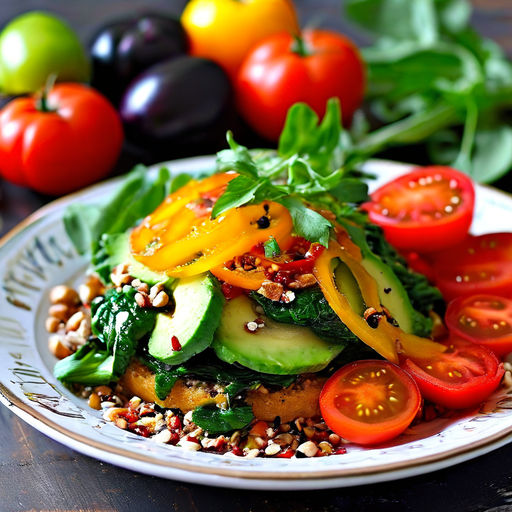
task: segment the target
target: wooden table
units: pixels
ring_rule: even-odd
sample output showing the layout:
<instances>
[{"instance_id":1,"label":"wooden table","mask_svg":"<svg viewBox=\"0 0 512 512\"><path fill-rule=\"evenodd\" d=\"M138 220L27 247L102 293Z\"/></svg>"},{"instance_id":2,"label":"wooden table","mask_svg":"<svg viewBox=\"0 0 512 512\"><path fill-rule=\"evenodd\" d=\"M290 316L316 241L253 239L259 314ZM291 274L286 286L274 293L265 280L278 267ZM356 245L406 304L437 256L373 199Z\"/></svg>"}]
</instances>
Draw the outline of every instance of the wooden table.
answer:
<instances>
[{"instance_id":1,"label":"wooden table","mask_svg":"<svg viewBox=\"0 0 512 512\"><path fill-rule=\"evenodd\" d=\"M151 511L166 510L185 511L295 511L299 512L347 510L366 511L448 510L454 512L497 510L501 511L512 510L512 445L472 461L435 473L400 481L355 488L310 492L256 492L221 489L164 480L120 469L79 454L49 439L21 421L4 407L0 407L0 430L2 434L0 452L0 511L50 510ZM0 25L17 14L35 8L52 10L67 19L86 41L94 28L106 18L141 7L179 13L185 0L2 0L0 7ZM474 22L481 32L496 39L512 57L512 0L473 0L476 7ZM2 234L50 199L1 182L0 216L3 223L0 228ZM339 0L296 0L302 20L314 20L322 25L344 30L359 42L363 37L341 19ZM133 162L126 153L118 165L116 172L124 172ZM509 188L507 182L502 182L503 188Z\"/></svg>"}]
</instances>

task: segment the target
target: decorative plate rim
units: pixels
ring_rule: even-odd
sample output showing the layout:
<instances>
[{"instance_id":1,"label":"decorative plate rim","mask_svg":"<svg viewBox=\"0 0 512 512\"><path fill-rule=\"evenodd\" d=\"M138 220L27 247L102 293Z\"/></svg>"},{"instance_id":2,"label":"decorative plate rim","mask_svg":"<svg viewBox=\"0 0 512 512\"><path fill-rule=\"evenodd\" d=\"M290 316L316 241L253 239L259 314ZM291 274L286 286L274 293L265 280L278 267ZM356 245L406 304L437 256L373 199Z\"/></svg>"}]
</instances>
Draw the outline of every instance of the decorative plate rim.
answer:
<instances>
[{"instance_id":1,"label":"decorative plate rim","mask_svg":"<svg viewBox=\"0 0 512 512\"><path fill-rule=\"evenodd\" d=\"M300 484L300 488L314 489L371 483L424 473L452 465L481 455L512 441L511 427L504 428L469 445L464 445L434 454L418 457L411 461L407 459L365 467L353 468L328 467L324 469L309 466L292 474L267 468L255 471L253 467L235 468L199 465L190 459L186 462L160 459L151 454L130 452L121 447L110 445L100 439L96 440L65 428L41 413L33 406L20 400L9 388L0 382L0 401L19 417L47 436L84 454L132 470L163 477L218 486L248 488L290 489L295 484ZM121 181L122 176L102 182L55 200L37 210L13 228L0 239L0 254L4 252L25 230L77 198ZM172 166L210 164L213 156L203 156L177 160L167 163ZM372 160L369 165L387 166L406 171L410 166L406 164L382 160ZM486 186L484 187L512 202L512 195ZM197 476L208 477L204 482L198 481ZM142 467L134 467L133 462L141 463Z\"/></svg>"}]
</instances>

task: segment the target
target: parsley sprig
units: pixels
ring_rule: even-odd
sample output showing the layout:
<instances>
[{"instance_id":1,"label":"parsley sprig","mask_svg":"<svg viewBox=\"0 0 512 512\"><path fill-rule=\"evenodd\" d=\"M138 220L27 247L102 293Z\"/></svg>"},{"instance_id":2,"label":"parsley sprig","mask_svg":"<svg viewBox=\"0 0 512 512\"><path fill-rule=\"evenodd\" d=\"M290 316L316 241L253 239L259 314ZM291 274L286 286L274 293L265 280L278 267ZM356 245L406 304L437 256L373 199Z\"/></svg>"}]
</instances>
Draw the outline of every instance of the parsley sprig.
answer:
<instances>
[{"instance_id":1,"label":"parsley sprig","mask_svg":"<svg viewBox=\"0 0 512 512\"><path fill-rule=\"evenodd\" d=\"M279 143L277 153L255 152L235 142L232 133L228 131L227 138L230 149L219 152L217 158L217 167L219 171L237 170L239 176L230 181L225 192L216 202L212 214L213 218L230 209L261 202L265 200L278 202L289 210L297 234L312 242L328 245L332 223L314 209L340 201L345 216L355 214L355 206L368 198L368 187L353 171L358 161L352 157L350 138L342 131L339 101L332 98L327 104L326 113L321 123L313 110L304 103L295 104L290 110Z\"/></svg>"}]
</instances>

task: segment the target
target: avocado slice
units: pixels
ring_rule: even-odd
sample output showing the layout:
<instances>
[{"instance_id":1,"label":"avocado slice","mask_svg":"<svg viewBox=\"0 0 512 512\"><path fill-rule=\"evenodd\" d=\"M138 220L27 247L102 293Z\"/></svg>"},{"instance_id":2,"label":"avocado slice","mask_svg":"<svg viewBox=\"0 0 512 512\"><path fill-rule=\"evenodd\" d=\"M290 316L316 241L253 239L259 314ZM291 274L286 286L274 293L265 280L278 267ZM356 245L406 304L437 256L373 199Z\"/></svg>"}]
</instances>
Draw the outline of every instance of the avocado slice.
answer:
<instances>
[{"instance_id":1,"label":"avocado slice","mask_svg":"<svg viewBox=\"0 0 512 512\"><path fill-rule=\"evenodd\" d=\"M344 295L345 295L352 309L360 315L362 316L366 307L357 281L348 266L340 260L338 260L337 265L334 271L336 285L339 291Z\"/></svg>"},{"instance_id":2,"label":"avocado slice","mask_svg":"<svg viewBox=\"0 0 512 512\"><path fill-rule=\"evenodd\" d=\"M256 304L249 298L243 295L231 300L224 307L220 324L215 336L212 346L220 360L230 363L238 363L253 370L265 373L281 375L320 371L343 350L344 345L330 343L319 338L309 328L300 326L280 323L274 321L255 311ZM263 320L264 326L251 333L246 327L248 322L252 322L256 319Z\"/></svg>"},{"instance_id":3,"label":"avocado slice","mask_svg":"<svg viewBox=\"0 0 512 512\"><path fill-rule=\"evenodd\" d=\"M201 275L179 280L173 292L175 307L174 313L158 313L155 326L148 343L148 351L150 355L163 362L170 365L180 364L206 349L212 342L214 333L219 325L224 299L217 280L207 273Z\"/></svg>"},{"instance_id":4,"label":"avocado slice","mask_svg":"<svg viewBox=\"0 0 512 512\"><path fill-rule=\"evenodd\" d=\"M150 285L154 285L158 283L163 283L166 288L169 288L175 280L162 272L155 272L135 259L131 253L130 247L129 232L120 234L109 235L105 245L105 249L109 255L107 263L112 268L120 264L127 263L129 266L129 271L130 275Z\"/></svg>"}]
</instances>

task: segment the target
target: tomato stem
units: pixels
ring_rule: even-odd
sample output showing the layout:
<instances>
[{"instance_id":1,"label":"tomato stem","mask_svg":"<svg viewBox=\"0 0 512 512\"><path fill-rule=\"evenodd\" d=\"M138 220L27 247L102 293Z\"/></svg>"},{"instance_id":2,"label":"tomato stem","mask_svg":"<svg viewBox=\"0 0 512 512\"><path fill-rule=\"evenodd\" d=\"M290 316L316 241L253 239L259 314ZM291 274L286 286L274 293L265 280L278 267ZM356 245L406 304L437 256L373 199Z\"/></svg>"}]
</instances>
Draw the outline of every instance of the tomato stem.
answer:
<instances>
[{"instance_id":1,"label":"tomato stem","mask_svg":"<svg viewBox=\"0 0 512 512\"><path fill-rule=\"evenodd\" d=\"M306 57L310 55L311 55L311 53L308 48L303 38L300 34L294 34L293 36L294 40L291 47L291 51L297 54L302 57Z\"/></svg>"},{"instance_id":2,"label":"tomato stem","mask_svg":"<svg viewBox=\"0 0 512 512\"><path fill-rule=\"evenodd\" d=\"M54 112L57 110L50 107L48 103L48 94L52 89L55 83L57 78L57 74L50 74L47 79L45 85L41 91L40 96L37 102L37 109L42 112Z\"/></svg>"}]
</instances>

